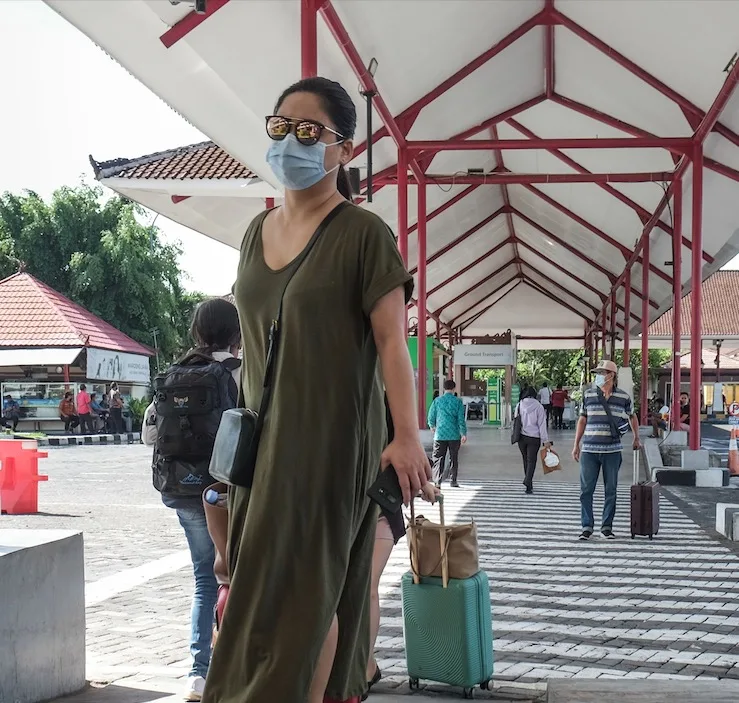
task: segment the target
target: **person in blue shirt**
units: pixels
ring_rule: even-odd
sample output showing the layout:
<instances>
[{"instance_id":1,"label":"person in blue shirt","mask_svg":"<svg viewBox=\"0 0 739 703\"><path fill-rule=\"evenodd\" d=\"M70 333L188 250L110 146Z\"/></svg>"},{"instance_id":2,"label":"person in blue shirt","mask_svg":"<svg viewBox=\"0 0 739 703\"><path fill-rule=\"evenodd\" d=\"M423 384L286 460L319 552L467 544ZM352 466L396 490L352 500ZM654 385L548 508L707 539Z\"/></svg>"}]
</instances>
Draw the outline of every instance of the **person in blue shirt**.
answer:
<instances>
[{"instance_id":1,"label":"person in blue shirt","mask_svg":"<svg viewBox=\"0 0 739 703\"><path fill-rule=\"evenodd\" d=\"M13 399L11 395L7 393L3 400L2 425L2 426L12 428L12 431L15 432L20 418L20 407L17 401Z\"/></svg>"},{"instance_id":2,"label":"person in blue shirt","mask_svg":"<svg viewBox=\"0 0 739 703\"><path fill-rule=\"evenodd\" d=\"M428 418L428 425L435 433L434 438L433 461L433 481L439 489L445 476L445 465L447 452L449 453L451 468L450 473L451 487L458 487L459 451L462 444L466 442L467 429L464 404L455 394L456 384L452 379L444 382L444 394L435 399L430 408Z\"/></svg>"}]
</instances>

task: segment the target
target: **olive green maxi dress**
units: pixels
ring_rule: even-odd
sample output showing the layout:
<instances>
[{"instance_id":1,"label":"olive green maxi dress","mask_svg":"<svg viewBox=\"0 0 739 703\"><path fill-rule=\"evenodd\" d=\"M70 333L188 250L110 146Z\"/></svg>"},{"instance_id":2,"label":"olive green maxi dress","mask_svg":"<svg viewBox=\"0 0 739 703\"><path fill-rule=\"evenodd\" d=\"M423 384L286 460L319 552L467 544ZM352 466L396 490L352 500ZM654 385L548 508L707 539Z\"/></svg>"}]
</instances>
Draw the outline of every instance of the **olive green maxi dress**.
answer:
<instances>
[{"instance_id":1,"label":"olive green maxi dress","mask_svg":"<svg viewBox=\"0 0 739 703\"><path fill-rule=\"evenodd\" d=\"M340 631L337 655L326 695L339 701L364 693L369 643L369 590L377 513L365 493L377 476L386 433L382 379L369 316L376 303L389 292L403 286L409 299L413 281L402 263L391 231L378 216L354 206L344 207L319 236L285 292L280 348L272 399L260 445L252 489L237 488L230 491L229 557L232 588L208 676L203 703L305 703L318 657L333 616L338 613ZM261 398L268 331L286 281L300 258L279 272L269 269L264 260L261 233L265 212L247 228L234 290L244 342L243 388L246 405L257 410Z\"/></svg>"}]
</instances>

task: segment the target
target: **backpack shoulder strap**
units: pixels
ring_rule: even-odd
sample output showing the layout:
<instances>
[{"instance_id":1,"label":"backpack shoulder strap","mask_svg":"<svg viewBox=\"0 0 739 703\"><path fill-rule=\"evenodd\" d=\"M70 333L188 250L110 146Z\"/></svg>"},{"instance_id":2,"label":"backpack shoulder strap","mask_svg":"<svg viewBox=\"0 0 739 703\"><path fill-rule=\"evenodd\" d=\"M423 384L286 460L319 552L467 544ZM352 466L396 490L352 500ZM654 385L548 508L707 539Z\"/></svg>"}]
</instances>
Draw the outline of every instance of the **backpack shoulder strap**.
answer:
<instances>
[{"instance_id":1,"label":"backpack shoulder strap","mask_svg":"<svg viewBox=\"0 0 739 703\"><path fill-rule=\"evenodd\" d=\"M214 363L215 359L211 356L199 351L191 351L177 361L175 365L183 365L183 366Z\"/></svg>"},{"instance_id":2,"label":"backpack shoulder strap","mask_svg":"<svg viewBox=\"0 0 739 703\"><path fill-rule=\"evenodd\" d=\"M614 439L620 439L621 436L616 425L610 406L604 394L600 388L597 389L598 398L607 416L611 431L612 437Z\"/></svg>"},{"instance_id":3,"label":"backpack shoulder strap","mask_svg":"<svg viewBox=\"0 0 739 703\"><path fill-rule=\"evenodd\" d=\"M220 362L223 367L229 372L232 372L241 367L241 360L235 357L230 357Z\"/></svg>"}]
</instances>

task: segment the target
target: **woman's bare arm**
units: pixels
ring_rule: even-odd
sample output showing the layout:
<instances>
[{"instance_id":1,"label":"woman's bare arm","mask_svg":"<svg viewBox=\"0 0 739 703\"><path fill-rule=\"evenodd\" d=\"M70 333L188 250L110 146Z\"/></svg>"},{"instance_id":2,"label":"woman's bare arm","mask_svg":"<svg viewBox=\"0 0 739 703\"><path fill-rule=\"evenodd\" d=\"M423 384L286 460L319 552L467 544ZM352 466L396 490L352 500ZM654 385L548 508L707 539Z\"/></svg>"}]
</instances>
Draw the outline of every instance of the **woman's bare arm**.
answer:
<instances>
[{"instance_id":1,"label":"woman's bare arm","mask_svg":"<svg viewBox=\"0 0 739 703\"><path fill-rule=\"evenodd\" d=\"M406 504L430 481L431 475L429 463L420 442L415 401L416 395L413 369L407 348L406 315L404 292L402 288L398 288L379 300L370 315L373 332L381 363L388 401L395 429L395 438L383 454L383 468L392 464L398 475Z\"/></svg>"}]
</instances>

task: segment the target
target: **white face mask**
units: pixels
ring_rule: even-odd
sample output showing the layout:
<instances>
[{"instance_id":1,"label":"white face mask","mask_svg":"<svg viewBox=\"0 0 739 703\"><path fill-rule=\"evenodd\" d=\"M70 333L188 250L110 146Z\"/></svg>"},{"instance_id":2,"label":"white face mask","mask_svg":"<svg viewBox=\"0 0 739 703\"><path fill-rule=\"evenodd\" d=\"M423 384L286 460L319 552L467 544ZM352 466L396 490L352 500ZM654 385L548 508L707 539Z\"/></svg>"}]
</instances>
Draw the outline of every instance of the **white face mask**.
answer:
<instances>
[{"instance_id":1,"label":"white face mask","mask_svg":"<svg viewBox=\"0 0 739 703\"><path fill-rule=\"evenodd\" d=\"M595 377L594 383L597 388L603 388L606 382L606 376L602 374L597 374Z\"/></svg>"}]
</instances>

